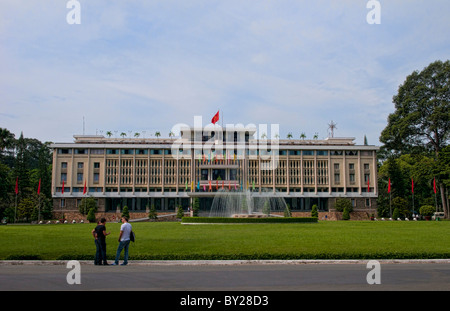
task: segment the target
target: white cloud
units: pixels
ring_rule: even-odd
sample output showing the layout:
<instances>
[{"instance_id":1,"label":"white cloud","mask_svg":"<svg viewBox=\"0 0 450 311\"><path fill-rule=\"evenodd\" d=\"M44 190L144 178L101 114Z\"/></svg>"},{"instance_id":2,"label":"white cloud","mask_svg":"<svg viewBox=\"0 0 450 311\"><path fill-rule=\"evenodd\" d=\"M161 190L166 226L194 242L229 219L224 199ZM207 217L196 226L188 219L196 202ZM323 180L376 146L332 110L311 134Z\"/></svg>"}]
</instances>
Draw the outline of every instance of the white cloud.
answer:
<instances>
[{"instance_id":1,"label":"white cloud","mask_svg":"<svg viewBox=\"0 0 450 311\"><path fill-rule=\"evenodd\" d=\"M90 134L100 130L135 131L142 130L168 132L175 123L193 124L193 115L203 115L205 123L220 108L227 123L279 123L282 138L290 131L295 137L304 131L310 137L317 131L321 137L327 136L327 124L332 120L338 123L336 135L357 137L360 143L365 133L370 143L377 144L388 114L393 111L392 98L398 87L412 71L421 69L434 60L447 58L450 45L448 36L434 29L449 29L450 23L446 15L450 4L446 1L401 1L382 1L382 25L367 25L365 1L188 1L80 1L82 10L82 25L68 25L65 21L66 10L64 1L45 1L5 0L0 3L0 97L0 124L16 133L23 132L43 140L71 140L72 135L82 131L82 117L86 119L86 129Z\"/></svg>"}]
</instances>

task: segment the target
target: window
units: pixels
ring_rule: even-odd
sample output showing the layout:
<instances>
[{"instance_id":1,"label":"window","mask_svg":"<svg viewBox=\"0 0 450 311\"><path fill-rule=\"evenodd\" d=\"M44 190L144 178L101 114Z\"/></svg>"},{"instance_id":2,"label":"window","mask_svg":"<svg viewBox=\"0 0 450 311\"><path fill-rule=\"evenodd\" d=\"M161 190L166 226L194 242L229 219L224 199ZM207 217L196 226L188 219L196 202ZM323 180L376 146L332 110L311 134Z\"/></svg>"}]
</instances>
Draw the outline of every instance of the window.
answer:
<instances>
[{"instance_id":1,"label":"window","mask_svg":"<svg viewBox=\"0 0 450 311\"><path fill-rule=\"evenodd\" d=\"M72 153L72 149L68 149L64 148L65 149L58 149L58 154L70 154Z\"/></svg>"},{"instance_id":2,"label":"window","mask_svg":"<svg viewBox=\"0 0 450 311\"><path fill-rule=\"evenodd\" d=\"M356 156L358 155L358 151L354 150L350 150L352 151L347 151L344 153L348 156Z\"/></svg>"},{"instance_id":3,"label":"window","mask_svg":"<svg viewBox=\"0 0 450 311\"><path fill-rule=\"evenodd\" d=\"M314 155L314 151L312 150L304 150L303 153L303 155L310 155L310 156Z\"/></svg>"},{"instance_id":4,"label":"window","mask_svg":"<svg viewBox=\"0 0 450 311\"><path fill-rule=\"evenodd\" d=\"M136 149L136 154L143 155L148 154L148 149Z\"/></svg>"},{"instance_id":5,"label":"window","mask_svg":"<svg viewBox=\"0 0 450 311\"><path fill-rule=\"evenodd\" d=\"M119 152L119 150L117 149L107 149L106 153L109 154L118 154Z\"/></svg>"},{"instance_id":6,"label":"window","mask_svg":"<svg viewBox=\"0 0 450 311\"><path fill-rule=\"evenodd\" d=\"M75 149L75 154L87 154L87 149Z\"/></svg>"},{"instance_id":7,"label":"window","mask_svg":"<svg viewBox=\"0 0 450 311\"><path fill-rule=\"evenodd\" d=\"M369 165L370 164L366 163L364 165L364 170L369 170Z\"/></svg>"},{"instance_id":8,"label":"window","mask_svg":"<svg viewBox=\"0 0 450 311\"><path fill-rule=\"evenodd\" d=\"M202 169L201 172L201 180L208 180L208 170L206 169Z\"/></svg>"},{"instance_id":9,"label":"window","mask_svg":"<svg viewBox=\"0 0 450 311\"><path fill-rule=\"evenodd\" d=\"M328 155L328 151L324 150L318 150L317 153L318 156L326 156Z\"/></svg>"},{"instance_id":10,"label":"window","mask_svg":"<svg viewBox=\"0 0 450 311\"><path fill-rule=\"evenodd\" d=\"M67 162L62 162L61 165L61 169L67 169Z\"/></svg>"},{"instance_id":11,"label":"window","mask_svg":"<svg viewBox=\"0 0 450 311\"><path fill-rule=\"evenodd\" d=\"M63 182L67 182L67 173L61 173L61 184Z\"/></svg>"},{"instance_id":12,"label":"window","mask_svg":"<svg viewBox=\"0 0 450 311\"><path fill-rule=\"evenodd\" d=\"M335 163L334 165L334 169L337 170L339 170L339 163Z\"/></svg>"},{"instance_id":13,"label":"window","mask_svg":"<svg viewBox=\"0 0 450 311\"><path fill-rule=\"evenodd\" d=\"M355 168L354 167L354 163L349 163L349 170L354 170Z\"/></svg>"},{"instance_id":14,"label":"window","mask_svg":"<svg viewBox=\"0 0 450 311\"><path fill-rule=\"evenodd\" d=\"M83 169L84 165L84 163L82 162L78 162L77 165L78 170L79 169Z\"/></svg>"},{"instance_id":15,"label":"window","mask_svg":"<svg viewBox=\"0 0 450 311\"><path fill-rule=\"evenodd\" d=\"M349 174L350 183L355 183L355 174Z\"/></svg>"},{"instance_id":16,"label":"window","mask_svg":"<svg viewBox=\"0 0 450 311\"><path fill-rule=\"evenodd\" d=\"M78 183L82 183L83 181L83 173L77 173L77 181Z\"/></svg>"},{"instance_id":17,"label":"window","mask_svg":"<svg viewBox=\"0 0 450 311\"><path fill-rule=\"evenodd\" d=\"M335 151L330 151L330 155L335 156L333 155L340 156L343 154L342 150L333 150Z\"/></svg>"},{"instance_id":18,"label":"window","mask_svg":"<svg viewBox=\"0 0 450 311\"><path fill-rule=\"evenodd\" d=\"M132 149L121 149L121 154L125 155L129 155L134 154L134 150Z\"/></svg>"},{"instance_id":19,"label":"window","mask_svg":"<svg viewBox=\"0 0 450 311\"><path fill-rule=\"evenodd\" d=\"M341 174L338 173L334 174L334 180L336 184L339 184L340 182L340 175Z\"/></svg>"},{"instance_id":20,"label":"window","mask_svg":"<svg viewBox=\"0 0 450 311\"><path fill-rule=\"evenodd\" d=\"M91 154L95 154L100 155L104 154L104 149L91 149L90 152Z\"/></svg>"},{"instance_id":21,"label":"window","mask_svg":"<svg viewBox=\"0 0 450 311\"><path fill-rule=\"evenodd\" d=\"M94 162L94 167L95 169L99 169L100 167L100 163L98 162Z\"/></svg>"},{"instance_id":22,"label":"window","mask_svg":"<svg viewBox=\"0 0 450 311\"><path fill-rule=\"evenodd\" d=\"M94 173L93 178L94 183L99 183L99 173Z\"/></svg>"}]
</instances>

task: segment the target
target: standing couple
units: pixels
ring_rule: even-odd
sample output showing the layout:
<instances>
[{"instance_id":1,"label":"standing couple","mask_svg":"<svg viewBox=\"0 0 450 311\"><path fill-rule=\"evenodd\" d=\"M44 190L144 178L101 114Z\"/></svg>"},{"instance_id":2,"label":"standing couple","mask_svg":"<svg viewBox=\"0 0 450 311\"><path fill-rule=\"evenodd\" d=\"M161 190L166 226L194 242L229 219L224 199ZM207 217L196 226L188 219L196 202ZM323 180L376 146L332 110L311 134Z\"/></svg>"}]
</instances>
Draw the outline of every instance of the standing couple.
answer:
<instances>
[{"instance_id":1,"label":"standing couple","mask_svg":"<svg viewBox=\"0 0 450 311\"><path fill-rule=\"evenodd\" d=\"M96 265L108 265L106 257L106 236L110 234L110 232L106 233L106 219L102 218L96 227L92 232L95 239L96 253L94 263ZM115 262L111 265L118 265L121 252L124 250L124 262L120 265L127 265L128 261L128 250L130 242L130 235L132 230L132 226L128 222L128 217L121 217L122 224L120 230L119 241L119 245L116 254Z\"/></svg>"}]
</instances>

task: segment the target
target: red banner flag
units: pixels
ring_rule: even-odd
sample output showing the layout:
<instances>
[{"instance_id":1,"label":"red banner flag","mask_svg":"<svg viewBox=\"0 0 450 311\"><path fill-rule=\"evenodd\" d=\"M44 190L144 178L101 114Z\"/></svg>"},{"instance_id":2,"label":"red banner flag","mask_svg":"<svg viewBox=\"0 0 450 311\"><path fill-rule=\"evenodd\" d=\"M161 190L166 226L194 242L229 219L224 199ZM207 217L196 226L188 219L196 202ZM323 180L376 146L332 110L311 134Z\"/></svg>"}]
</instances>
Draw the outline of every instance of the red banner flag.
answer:
<instances>
[{"instance_id":1,"label":"red banner flag","mask_svg":"<svg viewBox=\"0 0 450 311\"><path fill-rule=\"evenodd\" d=\"M388 193L392 192L391 191L391 182L389 177L388 184Z\"/></svg>"},{"instance_id":2,"label":"red banner flag","mask_svg":"<svg viewBox=\"0 0 450 311\"><path fill-rule=\"evenodd\" d=\"M215 123L219 121L219 110L213 117L211 121L211 123L215 124Z\"/></svg>"},{"instance_id":3,"label":"red banner flag","mask_svg":"<svg viewBox=\"0 0 450 311\"><path fill-rule=\"evenodd\" d=\"M437 191L436 189L436 186L435 177L433 181L433 187L435 195Z\"/></svg>"},{"instance_id":4,"label":"red banner flag","mask_svg":"<svg viewBox=\"0 0 450 311\"><path fill-rule=\"evenodd\" d=\"M370 192L370 179L368 179L367 182L367 192Z\"/></svg>"},{"instance_id":5,"label":"red banner flag","mask_svg":"<svg viewBox=\"0 0 450 311\"><path fill-rule=\"evenodd\" d=\"M39 195L40 194L41 184L41 179L39 179L39 182L37 194Z\"/></svg>"},{"instance_id":6,"label":"red banner flag","mask_svg":"<svg viewBox=\"0 0 450 311\"><path fill-rule=\"evenodd\" d=\"M64 181L63 179L62 188L62 194L64 194Z\"/></svg>"},{"instance_id":7,"label":"red banner flag","mask_svg":"<svg viewBox=\"0 0 450 311\"><path fill-rule=\"evenodd\" d=\"M17 196L18 192L18 177L16 177L15 193Z\"/></svg>"},{"instance_id":8,"label":"red banner flag","mask_svg":"<svg viewBox=\"0 0 450 311\"><path fill-rule=\"evenodd\" d=\"M414 182L412 177L411 188L413 194L414 192Z\"/></svg>"},{"instance_id":9,"label":"red banner flag","mask_svg":"<svg viewBox=\"0 0 450 311\"><path fill-rule=\"evenodd\" d=\"M86 180L84 184L83 195L86 194Z\"/></svg>"}]
</instances>

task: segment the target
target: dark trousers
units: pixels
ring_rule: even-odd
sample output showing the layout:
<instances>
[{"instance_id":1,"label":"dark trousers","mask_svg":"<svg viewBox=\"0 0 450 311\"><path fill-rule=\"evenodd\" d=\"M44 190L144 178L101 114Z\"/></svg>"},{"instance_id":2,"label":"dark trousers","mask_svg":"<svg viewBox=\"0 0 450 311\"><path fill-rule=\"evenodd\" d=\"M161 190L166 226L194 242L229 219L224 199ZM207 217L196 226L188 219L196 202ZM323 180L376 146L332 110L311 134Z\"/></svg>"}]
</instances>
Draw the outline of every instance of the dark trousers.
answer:
<instances>
[{"instance_id":1,"label":"dark trousers","mask_svg":"<svg viewBox=\"0 0 450 311\"><path fill-rule=\"evenodd\" d=\"M107 264L106 253L106 243L107 242L96 239L95 242L96 248L96 252L95 257L94 264L97 265Z\"/></svg>"}]
</instances>

